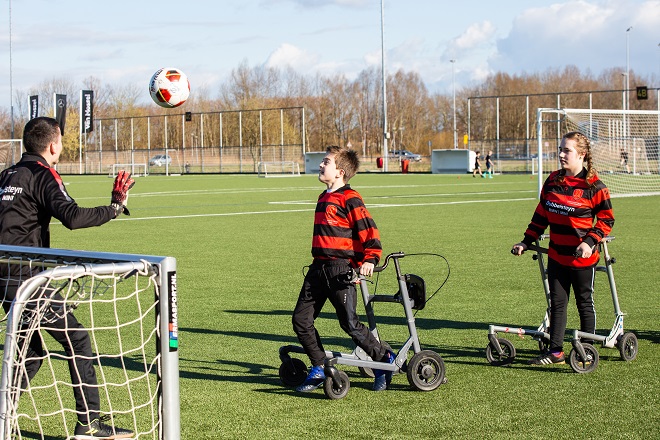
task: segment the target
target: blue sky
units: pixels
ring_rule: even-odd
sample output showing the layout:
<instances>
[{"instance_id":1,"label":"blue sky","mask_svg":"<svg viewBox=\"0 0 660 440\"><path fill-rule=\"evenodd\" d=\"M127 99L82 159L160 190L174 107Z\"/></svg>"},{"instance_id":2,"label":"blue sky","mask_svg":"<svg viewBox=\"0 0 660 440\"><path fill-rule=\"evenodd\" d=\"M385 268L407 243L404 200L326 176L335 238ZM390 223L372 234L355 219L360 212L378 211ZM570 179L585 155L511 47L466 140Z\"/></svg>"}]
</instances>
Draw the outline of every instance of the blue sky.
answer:
<instances>
[{"instance_id":1,"label":"blue sky","mask_svg":"<svg viewBox=\"0 0 660 440\"><path fill-rule=\"evenodd\" d=\"M253 0L125 1L98 2L93 0L3 0L0 27L0 79L0 107L9 107L9 24L11 20L11 57L13 89L27 92L48 79L67 78L82 87L83 78L94 76L106 84L118 85L132 83L143 87L146 98L150 75L161 66L176 67L188 74L194 92L203 88L213 96L215 88L240 64L292 67L300 73L308 75L342 73L350 79L367 67L381 64L381 0ZM451 94L452 76L451 59L455 59L455 87L477 83L492 72L533 73L572 64L597 74L607 67L625 70L628 45L631 70L643 75L653 75L654 87L660 87L660 0L460 0L385 0L385 44L388 73L400 68L418 72L431 91Z\"/></svg>"}]
</instances>

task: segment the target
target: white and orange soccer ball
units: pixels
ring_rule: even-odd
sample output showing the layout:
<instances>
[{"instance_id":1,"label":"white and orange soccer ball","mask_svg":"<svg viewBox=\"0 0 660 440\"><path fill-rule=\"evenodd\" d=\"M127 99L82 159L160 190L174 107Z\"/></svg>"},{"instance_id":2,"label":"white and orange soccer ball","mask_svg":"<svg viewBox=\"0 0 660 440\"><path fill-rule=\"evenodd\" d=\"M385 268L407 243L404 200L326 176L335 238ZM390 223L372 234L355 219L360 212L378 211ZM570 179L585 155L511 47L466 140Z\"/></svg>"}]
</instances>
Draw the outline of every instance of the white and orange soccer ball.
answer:
<instances>
[{"instance_id":1,"label":"white and orange soccer ball","mask_svg":"<svg viewBox=\"0 0 660 440\"><path fill-rule=\"evenodd\" d=\"M155 72L150 81L149 90L151 96L155 103L164 108L171 108L180 106L188 99L190 91L190 85L187 76L180 69L165 67L167 68L161 68Z\"/></svg>"}]
</instances>

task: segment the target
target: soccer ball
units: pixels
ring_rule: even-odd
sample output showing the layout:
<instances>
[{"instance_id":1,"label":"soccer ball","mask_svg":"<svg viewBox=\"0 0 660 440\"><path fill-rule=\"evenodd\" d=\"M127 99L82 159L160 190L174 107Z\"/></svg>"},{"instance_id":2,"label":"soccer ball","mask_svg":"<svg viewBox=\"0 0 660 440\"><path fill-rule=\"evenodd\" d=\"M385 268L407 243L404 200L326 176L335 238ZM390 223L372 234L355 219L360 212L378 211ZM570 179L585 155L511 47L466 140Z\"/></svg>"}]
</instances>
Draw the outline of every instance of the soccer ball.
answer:
<instances>
[{"instance_id":1,"label":"soccer ball","mask_svg":"<svg viewBox=\"0 0 660 440\"><path fill-rule=\"evenodd\" d=\"M162 107L169 108L180 106L186 101L189 96L190 90L190 85L187 76L181 70L174 68L161 68L155 72L150 81L149 90L151 96L155 103Z\"/></svg>"}]
</instances>

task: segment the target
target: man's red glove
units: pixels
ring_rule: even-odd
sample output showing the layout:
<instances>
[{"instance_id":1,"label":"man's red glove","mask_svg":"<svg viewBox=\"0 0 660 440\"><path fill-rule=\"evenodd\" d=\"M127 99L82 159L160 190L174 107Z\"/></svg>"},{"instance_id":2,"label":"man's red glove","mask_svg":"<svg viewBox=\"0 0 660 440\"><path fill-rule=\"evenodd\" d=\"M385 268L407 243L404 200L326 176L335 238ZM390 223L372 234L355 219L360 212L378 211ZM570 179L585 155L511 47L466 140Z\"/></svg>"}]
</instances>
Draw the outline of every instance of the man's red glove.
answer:
<instances>
[{"instance_id":1,"label":"man's red glove","mask_svg":"<svg viewBox=\"0 0 660 440\"><path fill-rule=\"evenodd\" d=\"M135 181L131 177L131 173L121 170L120 170L114 182L112 193L111 205L116 209L117 216L123 212L127 215L131 215L127 208L128 191L134 186Z\"/></svg>"}]
</instances>

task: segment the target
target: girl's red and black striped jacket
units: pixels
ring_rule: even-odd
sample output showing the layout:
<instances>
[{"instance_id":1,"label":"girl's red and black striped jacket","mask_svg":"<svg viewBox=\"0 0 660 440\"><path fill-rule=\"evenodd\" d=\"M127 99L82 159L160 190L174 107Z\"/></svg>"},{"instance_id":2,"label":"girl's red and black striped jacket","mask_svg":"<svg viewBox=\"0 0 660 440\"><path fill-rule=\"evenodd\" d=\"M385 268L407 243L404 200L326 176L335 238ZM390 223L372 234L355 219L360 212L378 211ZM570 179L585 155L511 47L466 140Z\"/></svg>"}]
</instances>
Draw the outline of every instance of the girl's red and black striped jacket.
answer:
<instances>
[{"instance_id":1,"label":"girl's red and black striped jacket","mask_svg":"<svg viewBox=\"0 0 660 440\"><path fill-rule=\"evenodd\" d=\"M382 249L379 232L374 221L365 206L360 194L346 185L332 192L324 191L319 197L315 212L312 245L312 256L316 259L349 259L353 267L358 267L367 261L377 266L382 254Z\"/></svg>"},{"instance_id":2,"label":"girl's red and black striped jacket","mask_svg":"<svg viewBox=\"0 0 660 440\"><path fill-rule=\"evenodd\" d=\"M549 257L562 265L577 268L594 266L598 261L599 257L596 246L591 258L576 258L573 254L583 241L593 247L609 234L614 224L614 220L609 191L603 182L596 176L592 177L589 183L585 182L586 170L585 169L578 175L573 177L565 176L562 182L558 181L559 170L550 174L543 186L539 202L522 241L527 245L531 244L550 226Z\"/></svg>"}]
</instances>

